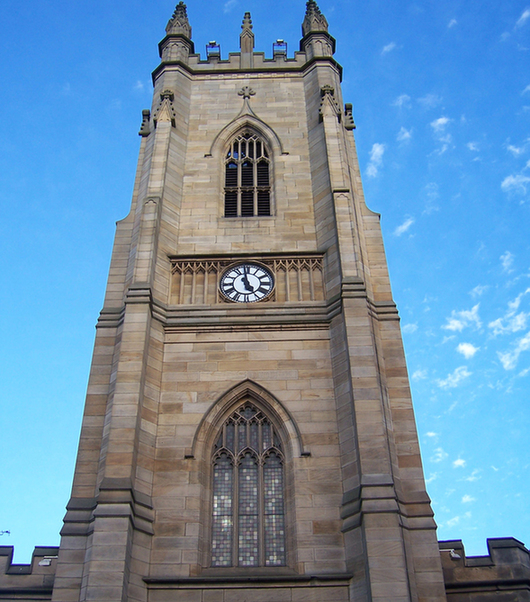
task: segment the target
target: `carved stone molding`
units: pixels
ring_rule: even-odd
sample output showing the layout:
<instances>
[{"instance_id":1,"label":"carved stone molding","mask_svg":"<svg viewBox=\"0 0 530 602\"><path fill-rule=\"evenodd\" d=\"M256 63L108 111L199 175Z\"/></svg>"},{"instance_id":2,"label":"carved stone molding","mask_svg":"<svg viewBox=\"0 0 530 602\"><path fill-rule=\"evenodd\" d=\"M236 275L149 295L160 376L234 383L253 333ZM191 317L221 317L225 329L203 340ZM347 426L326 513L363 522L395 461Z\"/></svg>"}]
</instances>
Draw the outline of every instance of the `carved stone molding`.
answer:
<instances>
[{"instance_id":1,"label":"carved stone molding","mask_svg":"<svg viewBox=\"0 0 530 602\"><path fill-rule=\"evenodd\" d=\"M170 122L173 127L176 127L176 114L173 103L174 99L174 93L170 90L166 90L160 94L160 102L152 120L156 128L159 122Z\"/></svg>"},{"instance_id":2,"label":"carved stone molding","mask_svg":"<svg viewBox=\"0 0 530 602\"><path fill-rule=\"evenodd\" d=\"M341 121L342 113L339 105L335 96L335 91L333 87L329 85L324 85L321 89L321 100L319 112L320 120L322 121L324 114L326 110L327 105L337 117L339 124Z\"/></svg>"}]
</instances>

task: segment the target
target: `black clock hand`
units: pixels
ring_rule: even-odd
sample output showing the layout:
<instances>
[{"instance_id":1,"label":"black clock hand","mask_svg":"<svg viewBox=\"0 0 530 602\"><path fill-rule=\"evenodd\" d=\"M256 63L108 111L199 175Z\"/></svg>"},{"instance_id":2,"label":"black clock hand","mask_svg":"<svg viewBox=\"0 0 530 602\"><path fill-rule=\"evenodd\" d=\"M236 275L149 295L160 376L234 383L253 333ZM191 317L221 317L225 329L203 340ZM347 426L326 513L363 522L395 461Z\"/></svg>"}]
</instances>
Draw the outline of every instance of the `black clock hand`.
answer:
<instances>
[{"instance_id":1,"label":"black clock hand","mask_svg":"<svg viewBox=\"0 0 530 602\"><path fill-rule=\"evenodd\" d=\"M242 280L244 285L247 291L254 292L254 287L252 287L247 277L247 266L243 266L244 272L244 274Z\"/></svg>"}]
</instances>

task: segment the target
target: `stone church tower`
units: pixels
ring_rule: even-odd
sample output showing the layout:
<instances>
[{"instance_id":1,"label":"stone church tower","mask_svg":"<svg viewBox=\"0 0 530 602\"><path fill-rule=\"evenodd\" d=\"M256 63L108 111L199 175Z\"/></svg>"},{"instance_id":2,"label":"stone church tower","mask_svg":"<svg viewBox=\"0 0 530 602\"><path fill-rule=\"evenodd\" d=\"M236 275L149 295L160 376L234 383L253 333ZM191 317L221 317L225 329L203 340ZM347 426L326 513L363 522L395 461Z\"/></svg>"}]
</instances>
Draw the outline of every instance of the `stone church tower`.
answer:
<instances>
[{"instance_id":1,"label":"stone church tower","mask_svg":"<svg viewBox=\"0 0 530 602\"><path fill-rule=\"evenodd\" d=\"M178 4L160 46L161 65L154 72L153 108L143 114L140 155L130 215L118 223L106 296L98 327L71 500L68 505L53 590L53 602L161 602L441 601L446 599L434 520L425 487L397 311L392 298L378 216L365 205L353 133L352 105L342 103L340 65L334 60L335 41L315 1L307 1L300 51L290 59L281 40L276 43L272 60L255 51L251 14L244 15L239 51L224 61L213 43L205 60L195 53L185 5Z\"/></svg>"}]
</instances>

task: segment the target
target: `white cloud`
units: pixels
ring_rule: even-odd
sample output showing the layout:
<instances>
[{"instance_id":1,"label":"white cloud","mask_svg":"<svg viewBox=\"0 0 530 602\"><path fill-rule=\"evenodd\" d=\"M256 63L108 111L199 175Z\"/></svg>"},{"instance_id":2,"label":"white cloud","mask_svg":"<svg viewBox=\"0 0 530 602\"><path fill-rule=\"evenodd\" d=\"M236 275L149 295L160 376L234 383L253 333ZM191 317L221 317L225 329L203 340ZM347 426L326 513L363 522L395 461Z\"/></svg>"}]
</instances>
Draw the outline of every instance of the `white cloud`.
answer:
<instances>
[{"instance_id":1,"label":"white cloud","mask_svg":"<svg viewBox=\"0 0 530 602\"><path fill-rule=\"evenodd\" d=\"M471 496L467 494L465 495L464 495L462 499L462 503L471 503L477 500Z\"/></svg>"},{"instance_id":2,"label":"white cloud","mask_svg":"<svg viewBox=\"0 0 530 602\"><path fill-rule=\"evenodd\" d=\"M477 328L481 327L481 323L478 315L479 305L481 304L477 304L470 310L457 311L453 310L450 317L447 320L447 324L441 327L444 329L456 332L461 332L466 327L473 325Z\"/></svg>"},{"instance_id":3,"label":"white cloud","mask_svg":"<svg viewBox=\"0 0 530 602\"><path fill-rule=\"evenodd\" d=\"M440 447L435 450L435 454L431 457L431 461L435 463L437 463L441 462L447 458L448 454Z\"/></svg>"},{"instance_id":4,"label":"white cloud","mask_svg":"<svg viewBox=\"0 0 530 602\"><path fill-rule=\"evenodd\" d=\"M465 478L466 481L470 482L474 482L480 479L479 475L480 471L479 469L475 469L470 476Z\"/></svg>"},{"instance_id":5,"label":"white cloud","mask_svg":"<svg viewBox=\"0 0 530 602\"><path fill-rule=\"evenodd\" d=\"M145 86L143 82L141 80L137 80L136 84L134 86L134 90L141 92L142 92L145 90Z\"/></svg>"},{"instance_id":6,"label":"white cloud","mask_svg":"<svg viewBox=\"0 0 530 602\"><path fill-rule=\"evenodd\" d=\"M522 91L521 95L523 95L530 92L530 84L526 86L526 88Z\"/></svg>"},{"instance_id":7,"label":"white cloud","mask_svg":"<svg viewBox=\"0 0 530 602\"><path fill-rule=\"evenodd\" d=\"M524 153L526 149L525 146L519 147L510 144L506 147L509 152L515 157L519 156Z\"/></svg>"},{"instance_id":8,"label":"white cloud","mask_svg":"<svg viewBox=\"0 0 530 602\"><path fill-rule=\"evenodd\" d=\"M463 459L459 458L453 462L453 467L456 468L464 468L466 465L466 461Z\"/></svg>"},{"instance_id":9,"label":"white cloud","mask_svg":"<svg viewBox=\"0 0 530 602\"><path fill-rule=\"evenodd\" d=\"M474 142L470 142L466 145L469 150L473 152L478 152L479 150L478 144Z\"/></svg>"},{"instance_id":10,"label":"white cloud","mask_svg":"<svg viewBox=\"0 0 530 602\"><path fill-rule=\"evenodd\" d=\"M366 172L368 177L377 177L379 167L382 165L382 161L385 150L385 145L378 143L374 143L372 149L370 153L370 162L368 165Z\"/></svg>"},{"instance_id":11,"label":"white cloud","mask_svg":"<svg viewBox=\"0 0 530 602\"><path fill-rule=\"evenodd\" d=\"M398 96L394 102L393 101L392 106L396 106L400 108L406 107L410 107L410 102L411 98L407 94L403 94L399 96Z\"/></svg>"},{"instance_id":12,"label":"white cloud","mask_svg":"<svg viewBox=\"0 0 530 602\"><path fill-rule=\"evenodd\" d=\"M226 13L231 11L237 4L237 0L228 0L224 5L224 12Z\"/></svg>"},{"instance_id":13,"label":"white cloud","mask_svg":"<svg viewBox=\"0 0 530 602\"><path fill-rule=\"evenodd\" d=\"M457 352L458 352L463 355L466 359L471 359L478 352L480 348L476 347L473 345L469 343L460 343L457 348Z\"/></svg>"},{"instance_id":14,"label":"white cloud","mask_svg":"<svg viewBox=\"0 0 530 602\"><path fill-rule=\"evenodd\" d=\"M488 290L489 286L478 285L472 290L470 294L474 297L479 297L481 296Z\"/></svg>"},{"instance_id":15,"label":"white cloud","mask_svg":"<svg viewBox=\"0 0 530 602\"><path fill-rule=\"evenodd\" d=\"M498 351L498 356L505 370L513 370L516 366L520 356L522 352L526 351L530 349L530 332L523 337L518 341L513 351L504 353Z\"/></svg>"},{"instance_id":16,"label":"white cloud","mask_svg":"<svg viewBox=\"0 0 530 602\"><path fill-rule=\"evenodd\" d=\"M530 8L526 8L521 15L516 24L516 27L522 27L530 17Z\"/></svg>"},{"instance_id":17,"label":"white cloud","mask_svg":"<svg viewBox=\"0 0 530 602\"><path fill-rule=\"evenodd\" d=\"M515 175L511 175L506 177L501 184L501 188L505 191L515 191L526 195L527 190L527 186L530 182L530 177L521 174Z\"/></svg>"},{"instance_id":18,"label":"white cloud","mask_svg":"<svg viewBox=\"0 0 530 602\"><path fill-rule=\"evenodd\" d=\"M437 202L439 198L439 185L435 182L430 182L425 186L424 191L427 200L426 201L425 208L422 213L424 215L430 215L435 212L439 210Z\"/></svg>"},{"instance_id":19,"label":"white cloud","mask_svg":"<svg viewBox=\"0 0 530 602\"><path fill-rule=\"evenodd\" d=\"M500 334L512 334L525 329L527 325L529 314L521 311L520 313L508 318L500 318L488 324L489 328L493 329L493 334L496 336Z\"/></svg>"},{"instance_id":20,"label":"white cloud","mask_svg":"<svg viewBox=\"0 0 530 602\"><path fill-rule=\"evenodd\" d=\"M414 218L410 217L405 220L402 224L395 229L394 234L396 236L401 236L410 229L410 228L415 222Z\"/></svg>"},{"instance_id":21,"label":"white cloud","mask_svg":"<svg viewBox=\"0 0 530 602\"><path fill-rule=\"evenodd\" d=\"M458 368L452 373L448 375L446 379L440 379L437 381L440 388L445 389L455 388L459 386L462 382L473 373L469 372L466 366L463 366Z\"/></svg>"},{"instance_id":22,"label":"white cloud","mask_svg":"<svg viewBox=\"0 0 530 602\"><path fill-rule=\"evenodd\" d=\"M460 517L458 516L456 516L446 522L446 526L448 527L452 527L457 525L460 521Z\"/></svg>"},{"instance_id":23,"label":"white cloud","mask_svg":"<svg viewBox=\"0 0 530 602\"><path fill-rule=\"evenodd\" d=\"M447 117L443 116L431 122L431 126L437 134L438 133L443 132L448 124L452 120Z\"/></svg>"},{"instance_id":24,"label":"white cloud","mask_svg":"<svg viewBox=\"0 0 530 602\"><path fill-rule=\"evenodd\" d=\"M405 129L407 128L402 127L401 128L397 136L397 141L400 142L404 142L410 140L412 136L412 129L410 130Z\"/></svg>"},{"instance_id":25,"label":"white cloud","mask_svg":"<svg viewBox=\"0 0 530 602\"><path fill-rule=\"evenodd\" d=\"M452 28L458 24L458 21L456 19L452 19L448 24L448 28Z\"/></svg>"},{"instance_id":26,"label":"white cloud","mask_svg":"<svg viewBox=\"0 0 530 602\"><path fill-rule=\"evenodd\" d=\"M431 473L428 479L424 480L427 485L434 481L438 478L439 474L440 473Z\"/></svg>"},{"instance_id":27,"label":"white cloud","mask_svg":"<svg viewBox=\"0 0 530 602\"><path fill-rule=\"evenodd\" d=\"M395 42L391 42L383 47L381 54L382 56L392 51L397 47Z\"/></svg>"},{"instance_id":28,"label":"white cloud","mask_svg":"<svg viewBox=\"0 0 530 602\"><path fill-rule=\"evenodd\" d=\"M419 380L425 380L427 377L427 371L425 370L417 370L412 374L411 378L416 381Z\"/></svg>"},{"instance_id":29,"label":"white cloud","mask_svg":"<svg viewBox=\"0 0 530 602\"><path fill-rule=\"evenodd\" d=\"M435 94L427 94L425 97L418 98L417 102L421 104L425 109L433 108L437 106L442 103L442 98Z\"/></svg>"},{"instance_id":30,"label":"white cloud","mask_svg":"<svg viewBox=\"0 0 530 602\"><path fill-rule=\"evenodd\" d=\"M530 293L530 288L528 288L513 301L508 303L508 309L503 317L497 319L489 323L488 327L493 330L494 337L502 334L511 334L525 330L530 314L525 312L521 312L517 313L523 298L526 294Z\"/></svg>"},{"instance_id":31,"label":"white cloud","mask_svg":"<svg viewBox=\"0 0 530 602\"><path fill-rule=\"evenodd\" d=\"M430 438L437 438L438 436L438 434L434 432L430 432L426 433L426 436Z\"/></svg>"},{"instance_id":32,"label":"white cloud","mask_svg":"<svg viewBox=\"0 0 530 602\"><path fill-rule=\"evenodd\" d=\"M417 331L418 329L418 325L415 323L410 323L405 325L401 328L404 333L411 334Z\"/></svg>"},{"instance_id":33,"label":"white cloud","mask_svg":"<svg viewBox=\"0 0 530 602\"><path fill-rule=\"evenodd\" d=\"M505 272L509 272L514 271L510 268L512 268L513 262L515 257L511 252L507 251L500 257L503 269Z\"/></svg>"}]
</instances>

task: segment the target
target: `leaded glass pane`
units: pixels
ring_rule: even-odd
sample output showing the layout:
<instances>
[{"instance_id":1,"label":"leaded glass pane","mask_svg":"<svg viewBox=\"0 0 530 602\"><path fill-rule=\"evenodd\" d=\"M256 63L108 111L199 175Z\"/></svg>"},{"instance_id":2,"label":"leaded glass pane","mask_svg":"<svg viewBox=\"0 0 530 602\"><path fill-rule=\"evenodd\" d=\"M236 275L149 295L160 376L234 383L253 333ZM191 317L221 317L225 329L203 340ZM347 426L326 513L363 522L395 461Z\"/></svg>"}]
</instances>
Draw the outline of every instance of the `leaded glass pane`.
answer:
<instances>
[{"instance_id":1,"label":"leaded glass pane","mask_svg":"<svg viewBox=\"0 0 530 602\"><path fill-rule=\"evenodd\" d=\"M265 421L262 426L262 435L263 447L263 451L266 451L271 447L272 441L271 426L269 422Z\"/></svg>"},{"instance_id":2,"label":"leaded glass pane","mask_svg":"<svg viewBox=\"0 0 530 602\"><path fill-rule=\"evenodd\" d=\"M215 461L213 481L213 513L212 536L212 566L219 567L225 567L232 566L232 548L233 516L232 512L233 502L233 466L228 456L225 452Z\"/></svg>"},{"instance_id":3,"label":"leaded glass pane","mask_svg":"<svg viewBox=\"0 0 530 602\"><path fill-rule=\"evenodd\" d=\"M259 426L257 422L253 422L250 426L250 445L254 450L259 451Z\"/></svg>"},{"instance_id":4,"label":"leaded glass pane","mask_svg":"<svg viewBox=\"0 0 530 602\"><path fill-rule=\"evenodd\" d=\"M213 461L212 567L239 566L243 567L266 566L286 566L284 498L284 478L280 439L269 421L248 402L239 408L226 422L213 450L219 450ZM234 455L241 454L236 465ZM247 451L250 445L254 452Z\"/></svg>"},{"instance_id":5,"label":"leaded glass pane","mask_svg":"<svg viewBox=\"0 0 530 602\"><path fill-rule=\"evenodd\" d=\"M258 534L259 522L258 485L258 466L255 459L251 454L247 453L241 462L239 470L239 566L257 566L259 562Z\"/></svg>"},{"instance_id":6,"label":"leaded glass pane","mask_svg":"<svg viewBox=\"0 0 530 602\"><path fill-rule=\"evenodd\" d=\"M242 422L238 424L238 451L241 451L247 447L246 426L246 422Z\"/></svg>"},{"instance_id":7,"label":"leaded glass pane","mask_svg":"<svg viewBox=\"0 0 530 602\"><path fill-rule=\"evenodd\" d=\"M229 422L226 426L226 448L231 451L235 451L234 446L235 430L235 426L233 422Z\"/></svg>"},{"instance_id":8,"label":"leaded glass pane","mask_svg":"<svg viewBox=\"0 0 530 602\"><path fill-rule=\"evenodd\" d=\"M267 459L263 469L264 492L264 517L265 527L264 531L265 557L265 566L281 566L285 564L285 539L284 516L283 487L283 469L280 458L273 452Z\"/></svg>"}]
</instances>

